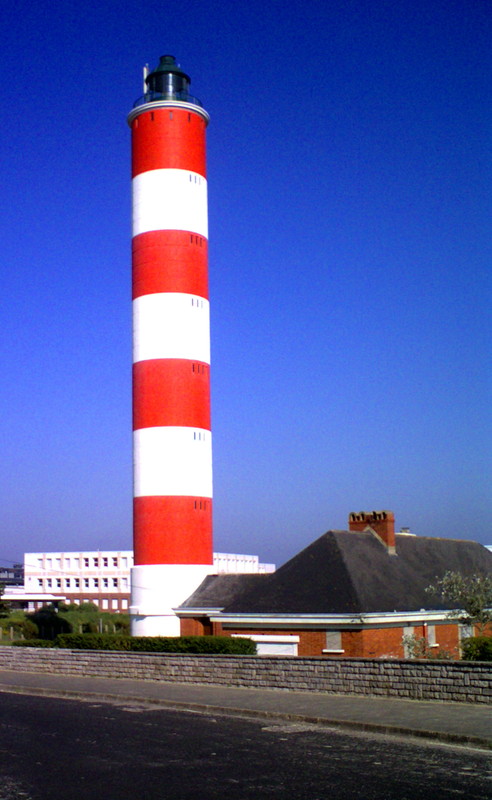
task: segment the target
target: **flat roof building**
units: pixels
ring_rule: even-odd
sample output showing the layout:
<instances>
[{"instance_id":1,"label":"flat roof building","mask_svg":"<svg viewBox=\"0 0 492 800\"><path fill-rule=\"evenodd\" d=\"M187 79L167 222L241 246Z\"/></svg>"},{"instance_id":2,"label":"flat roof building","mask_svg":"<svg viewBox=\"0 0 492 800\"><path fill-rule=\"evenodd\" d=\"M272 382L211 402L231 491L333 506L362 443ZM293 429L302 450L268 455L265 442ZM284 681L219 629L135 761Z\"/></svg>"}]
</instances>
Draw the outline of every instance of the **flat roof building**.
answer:
<instances>
[{"instance_id":1,"label":"flat roof building","mask_svg":"<svg viewBox=\"0 0 492 800\"><path fill-rule=\"evenodd\" d=\"M130 595L130 571L134 562L132 550L95 551L79 551L33 552L24 554L24 585L6 589L4 599L24 605L28 611L35 611L44 604L59 601L77 604L88 602L95 603L101 610L126 613L129 607ZM260 563L258 555L214 553L214 573L219 574L263 574L275 571L275 564Z\"/></svg>"}]
</instances>

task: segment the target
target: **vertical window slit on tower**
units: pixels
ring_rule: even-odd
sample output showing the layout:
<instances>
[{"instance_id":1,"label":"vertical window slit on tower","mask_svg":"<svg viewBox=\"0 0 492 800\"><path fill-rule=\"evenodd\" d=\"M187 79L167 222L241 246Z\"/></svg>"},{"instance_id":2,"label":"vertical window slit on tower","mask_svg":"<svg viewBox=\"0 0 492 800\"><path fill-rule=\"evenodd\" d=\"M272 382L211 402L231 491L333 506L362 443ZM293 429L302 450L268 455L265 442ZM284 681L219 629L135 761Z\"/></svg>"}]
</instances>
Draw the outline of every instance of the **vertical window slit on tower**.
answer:
<instances>
[{"instance_id":1,"label":"vertical window slit on tower","mask_svg":"<svg viewBox=\"0 0 492 800\"><path fill-rule=\"evenodd\" d=\"M171 110L169 113L169 119L171 119L172 121L173 117L173 113Z\"/></svg>"},{"instance_id":2,"label":"vertical window slit on tower","mask_svg":"<svg viewBox=\"0 0 492 800\"><path fill-rule=\"evenodd\" d=\"M154 112L151 112L151 121L154 121Z\"/></svg>"},{"instance_id":3,"label":"vertical window slit on tower","mask_svg":"<svg viewBox=\"0 0 492 800\"><path fill-rule=\"evenodd\" d=\"M188 122L192 121L191 120L191 115L192 114L188 113Z\"/></svg>"}]
</instances>

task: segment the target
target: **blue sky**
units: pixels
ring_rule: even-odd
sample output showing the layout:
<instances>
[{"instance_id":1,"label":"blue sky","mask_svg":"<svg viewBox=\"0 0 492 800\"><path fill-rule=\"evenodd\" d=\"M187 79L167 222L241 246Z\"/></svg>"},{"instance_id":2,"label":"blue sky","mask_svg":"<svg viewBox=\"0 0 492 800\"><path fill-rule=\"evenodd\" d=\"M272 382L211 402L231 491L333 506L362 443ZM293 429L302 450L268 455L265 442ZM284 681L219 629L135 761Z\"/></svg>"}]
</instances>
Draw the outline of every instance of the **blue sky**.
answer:
<instances>
[{"instance_id":1,"label":"blue sky","mask_svg":"<svg viewBox=\"0 0 492 800\"><path fill-rule=\"evenodd\" d=\"M0 221L3 252L1 426L3 475L0 498L1 564L21 558L24 551L131 548L131 361L129 132L125 117L141 90L142 65L155 66L161 54L174 53L210 114L208 145L215 519L215 550L254 553L279 564L329 528L345 528L349 511L388 508L416 534L475 539L490 544L490 278L492 11L486 0L401 0L310 0L164 3L99 1L95 9L64 0L55 3L20 0L4 10L1 153L4 202Z\"/></svg>"}]
</instances>

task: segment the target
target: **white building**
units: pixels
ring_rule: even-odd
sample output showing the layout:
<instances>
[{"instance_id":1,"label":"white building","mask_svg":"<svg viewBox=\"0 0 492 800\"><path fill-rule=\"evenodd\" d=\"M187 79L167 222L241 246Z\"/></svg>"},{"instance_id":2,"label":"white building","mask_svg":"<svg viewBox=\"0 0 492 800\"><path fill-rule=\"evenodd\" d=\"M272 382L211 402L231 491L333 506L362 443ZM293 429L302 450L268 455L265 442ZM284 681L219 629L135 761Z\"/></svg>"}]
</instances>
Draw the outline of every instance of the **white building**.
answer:
<instances>
[{"instance_id":1,"label":"white building","mask_svg":"<svg viewBox=\"0 0 492 800\"><path fill-rule=\"evenodd\" d=\"M35 611L44 604L58 600L78 604L85 602L95 603L102 610L117 612L128 612L130 597L130 571L133 566L133 550L117 551L47 552L29 553L24 554L24 586L8 588L3 595L4 599L24 603L29 611ZM250 555L214 553L214 566L217 574L234 573L267 573L275 571L275 564L260 564L258 556Z\"/></svg>"}]
</instances>

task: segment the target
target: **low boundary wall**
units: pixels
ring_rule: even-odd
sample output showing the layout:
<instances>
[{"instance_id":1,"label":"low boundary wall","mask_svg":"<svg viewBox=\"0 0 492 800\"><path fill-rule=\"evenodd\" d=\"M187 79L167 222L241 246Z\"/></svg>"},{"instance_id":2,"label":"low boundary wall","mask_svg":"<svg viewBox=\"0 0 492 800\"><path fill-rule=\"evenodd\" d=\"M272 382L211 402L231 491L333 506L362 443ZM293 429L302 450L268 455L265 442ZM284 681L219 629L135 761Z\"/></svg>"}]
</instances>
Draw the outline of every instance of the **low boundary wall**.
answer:
<instances>
[{"instance_id":1,"label":"low boundary wall","mask_svg":"<svg viewBox=\"0 0 492 800\"><path fill-rule=\"evenodd\" d=\"M481 662L378 660L358 658L343 658L217 655L197 655L24 648L0 646L0 669L56 674L202 684L298 691L310 691L343 694L386 696L420 700L451 701L482 703L492 703L492 664Z\"/></svg>"}]
</instances>

